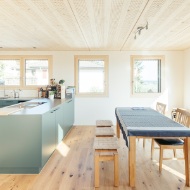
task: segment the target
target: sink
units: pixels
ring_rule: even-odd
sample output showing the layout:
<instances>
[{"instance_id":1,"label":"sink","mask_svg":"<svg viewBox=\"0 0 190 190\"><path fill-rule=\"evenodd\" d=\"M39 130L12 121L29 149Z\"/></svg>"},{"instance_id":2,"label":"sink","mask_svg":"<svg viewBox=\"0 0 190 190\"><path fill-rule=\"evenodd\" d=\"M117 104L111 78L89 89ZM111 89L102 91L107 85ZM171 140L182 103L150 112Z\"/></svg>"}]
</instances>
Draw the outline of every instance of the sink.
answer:
<instances>
[{"instance_id":1,"label":"sink","mask_svg":"<svg viewBox=\"0 0 190 190\"><path fill-rule=\"evenodd\" d=\"M47 102L23 102L25 103L21 103L13 105L6 107L7 108L20 108L18 109L25 108L30 108L28 109L33 108L35 107L43 104Z\"/></svg>"}]
</instances>

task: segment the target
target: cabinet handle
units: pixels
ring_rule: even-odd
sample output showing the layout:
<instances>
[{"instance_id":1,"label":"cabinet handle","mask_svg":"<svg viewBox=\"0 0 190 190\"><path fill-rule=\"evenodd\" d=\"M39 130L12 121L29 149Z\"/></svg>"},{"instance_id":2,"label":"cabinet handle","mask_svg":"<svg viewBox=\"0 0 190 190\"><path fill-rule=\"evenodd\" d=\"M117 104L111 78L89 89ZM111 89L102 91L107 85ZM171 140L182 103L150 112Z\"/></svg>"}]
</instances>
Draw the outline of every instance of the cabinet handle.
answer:
<instances>
[{"instance_id":1,"label":"cabinet handle","mask_svg":"<svg viewBox=\"0 0 190 190\"><path fill-rule=\"evenodd\" d=\"M72 100L67 101L69 102L65 102L68 103L72 101Z\"/></svg>"}]
</instances>

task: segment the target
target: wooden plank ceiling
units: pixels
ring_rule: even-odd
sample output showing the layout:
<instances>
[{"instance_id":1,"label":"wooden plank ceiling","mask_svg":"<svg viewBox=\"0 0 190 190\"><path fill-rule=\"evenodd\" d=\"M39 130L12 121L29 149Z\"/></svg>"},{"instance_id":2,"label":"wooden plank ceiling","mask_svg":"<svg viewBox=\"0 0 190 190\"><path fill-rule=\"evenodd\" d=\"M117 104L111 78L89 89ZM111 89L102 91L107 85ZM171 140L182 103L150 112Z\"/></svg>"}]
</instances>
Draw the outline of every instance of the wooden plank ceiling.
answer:
<instances>
[{"instance_id":1,"label":"wooden plank ceiling","mask_svg":"<svg viewBox=\"0 0 190 190\"><path fill-rule=\"evenodd\" d=\"M0 0L0 50L70 50L91 51L95 50L99 51L108 50L122 51L127 50L184 50L190 47L190 0L14 0L10 1L6 0ZM148 29L142 29L140 36L137 31L137 27L144 27L148 21ZM134 38L136 32L136 40Z\"/></svg>"}]
</instances>

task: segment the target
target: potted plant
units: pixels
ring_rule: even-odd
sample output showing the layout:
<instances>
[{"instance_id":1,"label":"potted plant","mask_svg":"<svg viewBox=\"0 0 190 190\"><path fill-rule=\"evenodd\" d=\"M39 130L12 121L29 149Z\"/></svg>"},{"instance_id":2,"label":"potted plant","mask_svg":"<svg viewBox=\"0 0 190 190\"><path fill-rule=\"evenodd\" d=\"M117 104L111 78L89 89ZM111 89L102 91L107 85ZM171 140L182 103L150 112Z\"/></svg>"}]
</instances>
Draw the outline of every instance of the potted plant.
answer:
<instances>
[{"instance_id":1,"label":"potted plant","mask_svg":"<svg viewBox=\"0 0 190 190\"><path fill-rule=\"evenodd\" d=\"M55 91L49 91L49 99L54 99L54 97Z\"/></svg>"},{"instance_id":2,"label":"potted plant","mask_svg":"<svg viewBox=\"0 0 190 190\"><path fill-rule=\"evenodd\" d=\"M65 81L66 80L61 79L59 82L60 85L63 85Z\"/></svg>"}]
</instances>

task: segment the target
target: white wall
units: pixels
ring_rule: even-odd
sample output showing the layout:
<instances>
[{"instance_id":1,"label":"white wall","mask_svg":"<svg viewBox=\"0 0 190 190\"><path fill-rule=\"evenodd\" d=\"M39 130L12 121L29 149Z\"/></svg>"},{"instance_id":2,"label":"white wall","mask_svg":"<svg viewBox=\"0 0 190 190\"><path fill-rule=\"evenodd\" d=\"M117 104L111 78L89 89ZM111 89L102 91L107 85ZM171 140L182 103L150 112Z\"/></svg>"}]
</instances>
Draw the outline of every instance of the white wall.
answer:
<instances>
[{"instance_id":1,"label":"white wall","mask_svg":"<svg viewBox=\"0 0 190 190\"><path fill-rule=\"evenodd\" d=\"M189 49L185 51L184 54L184 64L185 62L184 68L185 72L184 73L184 108L189 109L190 109L190 49Z\"/></svg>"},{"instance_id":2,"label":"white wall","mask_svg":"<svg viewBox=\"0 0 190 190\"><path fill-rule=\"evenodd\" d=\"M102 98L84 98L75 97L75 125L94 125L96 119L111 119L115 123L115 116L114 112L116 107L129 106L154 106L156 101L162 101L168 105L168 110L170 111L172 107L178 107L183 106L183 92L184 88L183 84L184 64L184 56L182 51L159 51L155 52L151 51L149 52L143 51L145 52L113 51L105 51L87 52L53 51L52 52L38 51L39 52L32 51L28 52L26 51L22 52L0 52L0 55L23 55L21 54L30 55L32 54L37 55L53 55L53 76L58 82L61 78L66 80L66 85L74 85L74 55L97 55L95 54L109 55L109 96ZM130 67L130 55L165 55L165 89L163 93L158 95L150 96L152 95L147 95L143 97L135 97L131 95Z\"/></svg>"}]
</instances>

